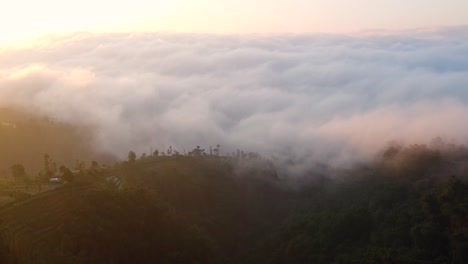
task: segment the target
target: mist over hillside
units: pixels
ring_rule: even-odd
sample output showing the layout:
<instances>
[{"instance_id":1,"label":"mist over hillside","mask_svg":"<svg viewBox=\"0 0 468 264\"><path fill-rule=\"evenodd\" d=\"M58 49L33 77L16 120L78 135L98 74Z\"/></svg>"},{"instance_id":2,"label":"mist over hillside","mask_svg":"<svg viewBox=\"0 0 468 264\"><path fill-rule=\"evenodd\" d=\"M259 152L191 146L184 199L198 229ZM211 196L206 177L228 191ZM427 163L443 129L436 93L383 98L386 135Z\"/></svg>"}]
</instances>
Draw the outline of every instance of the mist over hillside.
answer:
<instances>
[{"instance_id":1,"label":"mist over hillside","mask_svg":"<svg viewBox=\"0 0 468 264\"><path fill-rule=\"evenodd\" d=\"M450 142L465 143L468 132L468 89L468 57L460 55L468 53L467 27L459 27L350 36L336 35L220 35L150 33L130 34L101 34L81 33L43 38L32 48L10 49L0 50L0 106L46 115L59 121L93 128L92 146L102 152L110 152L124 158L129 150L148 153L151 149L166 149L170 146L182 153L200 145L206 148L220 144L222 155L241 149L254 151L283 160L293 159L297 162L323 161L333 164L348 164L371 157L390 141L395 140L405 143L427 143L439 136Z\"/></svg>"},{"instance_id":2,"label":"mist over hillside","mask_svg":"<svg viewBox=\"0 0 468 264\"><path fill-rule=\"evenodd\" d=\"M436 140L432 146L420 145L403 146L393 143L371 162L348 169L309 170L306 178L280 178L273 164L254 156L229 158L212 155L149 156L138 158L130 154L128 160L110 166L102 166L97 163L83 166L79 173L70 175L68 182L51 190L30 195L16 192L12 202L0 206L0 263L263 263L466 263L468 259L468 180L468 148ZM334 172L341 177L332 177ZM0 189L4 196L6 189Z\"/></svg>"},{"instance_id":3,"label":"mist over hillside","mask_svg":"<svg viewBox=\"0 0 468 264\"><path fill-rule=\"evenodd\" d=\"M158 0L98 0L3 1L0 7L0 264L306 264L468 264L468 30L468 0L416 0L410 1L376 0Z\"/></svg>"},{"instance_id":4,"label":"mist over hillside","mask_svg":"<svg viewBox=\"0 0 468 264\"><path fill-rule=\"evenodd\" d=\"M50 158L51 165L73 167L80 162L89 162L94 159L102 161L114 161L112 155L96 152L91 144L92 133L85 127L62 122L43 116L30 114L20 111L4 108L0 108L0 144L0 177L11 176L11 165L18 164L23 165L28 176L35 176L39 171L44 169L44 155L47 154Z\"/></svg>"}]
</instances>

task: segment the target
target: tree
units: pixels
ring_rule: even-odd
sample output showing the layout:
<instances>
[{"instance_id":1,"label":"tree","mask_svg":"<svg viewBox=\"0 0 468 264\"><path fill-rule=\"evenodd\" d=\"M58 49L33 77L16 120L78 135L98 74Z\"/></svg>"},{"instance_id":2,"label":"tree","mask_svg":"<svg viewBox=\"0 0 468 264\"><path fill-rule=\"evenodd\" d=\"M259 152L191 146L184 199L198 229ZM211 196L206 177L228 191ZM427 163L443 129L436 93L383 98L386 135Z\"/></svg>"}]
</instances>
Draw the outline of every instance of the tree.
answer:
<instances>
[{"instance_id":1,"label":"tree","mask_svg":"<svg viewBox=\"0 0 468 264\"><path fill-rule=\"evenodd\" d=\"M84 162L78 161L78 159L75 163L74 169L79 171L81 172L85 170L85 166ZM94 164L90 165L93 166L93 165Z\"/></svg>"},{"instance_id":2,"label":"tree","mask_svg":"<svg viewBox=\"0 0 468 264\"><path fill-rule=\"evenodd\" d=\"M158 156L159 155L159 151L156 149L153 153L154 156Z\"/></svg>"},{"instance_id":3,"label":"tree","mask_svg":"<svg viewBox=\"0 0 468 264\"><path fill-rule=\"evenodd\" d=\"M221 155L220 154L220 146L218 143L215 150L217 156Z\"/></svg>"},{"instance_id":4,"label":"tree","mask_svg":"<svg viewBox=\"0 0 468 264\"><path fill-rule=\"evenodd\" d=\"M62 165L59 169L60 173L62 173L62 178L67 182L73 182L74 178L74 176L70 169Z\"/></svg>"},{"instance_id":5,"label":"tree","mask_svg":"<svg viewBox=\"0 0 468 264\"><path fill-rule=\"evenodd\" d=\"M128 162L130 163L134 163L136 160L136 153L133 151L129 151L128 156Z\"/></svg>"},{"instance_id":6,"label":"tree","mask_svg":"<svg viewBox=\"0 0 468 264\"><path fill-rule=\"evenodd\" d=\"M205 150L200 148L200 146L197 146L196 149L194 149L191 153L190 151L189 155L198 157L204 155L206 155Z\"/></svg>"},{"instance_id":7,"label":"tree","mask_svg":"<svg viewBox=\"0 0 468 264\"><path fill-rule=\"evenodd\" d=\"M171 156L173 151L172 148L172 146L170 146L170 147L167 151L168 156Z\"/></svg>"},{"instance_id":8,"label":"tree","mask_svg":"<svg viewBox=\"0 0 468 264\"><path fill-rule=\"evenodd\" d=\"M91 169L98 169L99 167L99 163L93 160L91 163Z\"/></svg>"}]
</instances>

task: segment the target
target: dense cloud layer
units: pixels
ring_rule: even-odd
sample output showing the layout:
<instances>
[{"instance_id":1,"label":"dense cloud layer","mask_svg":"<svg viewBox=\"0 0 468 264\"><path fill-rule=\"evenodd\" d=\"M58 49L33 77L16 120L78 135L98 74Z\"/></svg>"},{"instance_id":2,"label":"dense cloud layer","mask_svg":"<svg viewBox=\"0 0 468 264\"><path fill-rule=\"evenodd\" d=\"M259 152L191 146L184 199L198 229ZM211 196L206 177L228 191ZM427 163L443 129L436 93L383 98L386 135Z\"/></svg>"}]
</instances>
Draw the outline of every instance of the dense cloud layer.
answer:
<instances>
[{"instance_id":1,"label":"dense cloud layer","mask_svg":"<svg viewBox=\"0 0 468 264\"><path fill-rule=\"evenodd\" d=\"M16 50L0 50L0 105L24 108L66 121L94 126L96 130L95 144L98 149L115 153L122 157L131 149L141 153L155 148L164 149L170 145L182 152L198 145L206 147L222 144L222 154L239 148L266 154L287 155L297 159L306 156L313 159L345 162L370 155L393 139L413 143L425 143L438 136L463 143L468 139L468 27L438 30L359 36L303 35L252 36L232 36L165 34L83 34L45 39L37 48Z\"/></svg>"}]
</instances>

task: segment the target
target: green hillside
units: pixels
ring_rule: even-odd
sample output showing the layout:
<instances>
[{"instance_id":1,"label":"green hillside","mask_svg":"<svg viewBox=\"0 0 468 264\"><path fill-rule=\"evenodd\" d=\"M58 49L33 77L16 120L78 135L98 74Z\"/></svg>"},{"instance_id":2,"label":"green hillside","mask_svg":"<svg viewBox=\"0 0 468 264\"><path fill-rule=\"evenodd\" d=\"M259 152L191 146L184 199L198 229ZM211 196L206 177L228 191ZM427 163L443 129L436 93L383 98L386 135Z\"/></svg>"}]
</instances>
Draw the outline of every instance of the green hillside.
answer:
<instances>
[{"instance_id":1,"label":"green hillside","mask_svg":"<svg viewBox=\"0 0 468 264\"><path fill-rule=\"evenodd\" d=\"M104 168L96 164L86 169L63 187L37 195L0 210L1 263L466 263L468 259L468 184L465 164L468 160L468 152L464 147L446 146L436 148L418 145L408 147L392 146L372 163L344 170L321 167L300 178L278 177L275 167L268 161L256 156L235 158L211 156L150 156L118 163L112 168ZM120 185L110 181L112 177L121 181Z\"/></svg>"}]
</instances>

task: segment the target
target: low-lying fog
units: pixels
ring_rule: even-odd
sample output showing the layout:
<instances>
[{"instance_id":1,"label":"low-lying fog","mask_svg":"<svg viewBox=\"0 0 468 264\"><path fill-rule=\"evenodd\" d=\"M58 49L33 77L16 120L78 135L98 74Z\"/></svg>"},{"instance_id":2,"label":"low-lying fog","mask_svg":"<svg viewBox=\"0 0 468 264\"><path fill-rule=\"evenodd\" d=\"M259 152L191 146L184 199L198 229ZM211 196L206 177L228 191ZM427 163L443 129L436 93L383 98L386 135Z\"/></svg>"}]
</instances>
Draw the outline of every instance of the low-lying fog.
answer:
<instances>
[{"instance_id":1,"label":"low-lying fog","mask_svg":"<svg viewBox=\"0 0 468 264\"><path fill-rule=\"evenodd\" d=\"M171 147L182 152L189 151L198 145L205 147L221 144L221 154L230 153L238 149L269 155L298 157L344 164L370 156L392 140L410 143L426 143L439 136L449 141L465 144L468 131L468 28L461 27L372 35L345 36L335 35L259 35L229 36L152 33L142 34L80 34L43 38L35 47L18 49L0 49L0 106L21 109L80 125L94 127L94 145L99 151L112 152L123 159L130 149L140 153Z\"/></svg>"}]
</instances>

